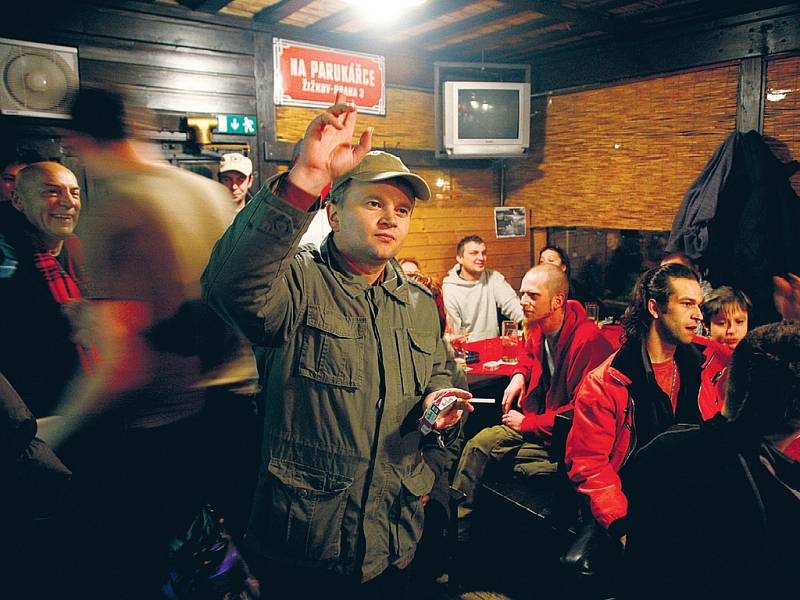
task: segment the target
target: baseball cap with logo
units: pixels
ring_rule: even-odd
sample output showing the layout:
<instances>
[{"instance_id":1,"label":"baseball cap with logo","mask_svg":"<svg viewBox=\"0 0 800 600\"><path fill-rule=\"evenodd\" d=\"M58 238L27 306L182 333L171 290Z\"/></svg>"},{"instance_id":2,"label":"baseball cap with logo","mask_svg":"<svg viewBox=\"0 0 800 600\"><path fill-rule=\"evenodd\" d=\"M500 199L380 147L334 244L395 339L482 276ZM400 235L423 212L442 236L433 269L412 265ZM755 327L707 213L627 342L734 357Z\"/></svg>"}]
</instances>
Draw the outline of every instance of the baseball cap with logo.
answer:
<instances>
[{"instance_id":1,"label":"baseball cap with logo","mask_svg":"<svg viewBox=\"0 0 800 600\"><path fill-rule=\"evenodd\" d=\"M350 179L362 182L378 182L398 178L404 179L413 189L415 197L421 200L429 200L431 196L430 188L423 178L409 170L398 157L383 151L370 151L354 169L343 176L334 180L331 194Z\"/></svg>"},{"instance_id":2,"label":"baseball cap with logo","mask_svg":"<svg viewBox=\"0 0 800 600\"><path fill-rule=\"evenodd\" d=\"M219 170L219 174L229 171L235 171L241 173L246 177L252 174L253 170L252 161L247 157L239 153L229 153L223 155L220 163Z\"/></svg>"}]
</instances>

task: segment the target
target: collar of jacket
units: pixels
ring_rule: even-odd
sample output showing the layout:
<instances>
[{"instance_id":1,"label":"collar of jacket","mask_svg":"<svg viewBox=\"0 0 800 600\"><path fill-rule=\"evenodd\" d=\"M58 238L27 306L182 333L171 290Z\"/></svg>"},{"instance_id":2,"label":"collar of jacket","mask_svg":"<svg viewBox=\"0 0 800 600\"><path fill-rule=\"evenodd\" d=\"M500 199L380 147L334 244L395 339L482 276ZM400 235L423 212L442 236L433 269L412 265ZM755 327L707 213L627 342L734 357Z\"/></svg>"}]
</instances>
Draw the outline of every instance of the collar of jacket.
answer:
<instances>
[{"instance_id":1,"label":"collar of jacket","mask_svg":"<svg viewBox=\"0 0 800 600\"><path fill-rule=\"evenodd\" d=\"M655 377L650 359L646 349L645 340L631 339L624 343L613 358L610 366L614 371L614 375L622 384L627 386L636 380L655 384ZM707 362L702 351L702 347L694 343L677 346L675 353L675 360L680 372L685 373L686 368L701 369Z\"/></svg>"},{"instance_id":2,"label":"collar of jacket","mask_svg":"<svg viewBox=\"0 0 800 600\"><path fill-rule=\"evenodd\" d=\"M336 247L331 231L320 245L320 253L323 261L331 270L344 293L353 298L364 295L365 290L371 287L361 276L349 272L342 267L341 255ZM386 263L383 282L379 285L389 295L405 305L409 302L409 285L396 259L392 258Z\"/></svg>"}]
</instances>

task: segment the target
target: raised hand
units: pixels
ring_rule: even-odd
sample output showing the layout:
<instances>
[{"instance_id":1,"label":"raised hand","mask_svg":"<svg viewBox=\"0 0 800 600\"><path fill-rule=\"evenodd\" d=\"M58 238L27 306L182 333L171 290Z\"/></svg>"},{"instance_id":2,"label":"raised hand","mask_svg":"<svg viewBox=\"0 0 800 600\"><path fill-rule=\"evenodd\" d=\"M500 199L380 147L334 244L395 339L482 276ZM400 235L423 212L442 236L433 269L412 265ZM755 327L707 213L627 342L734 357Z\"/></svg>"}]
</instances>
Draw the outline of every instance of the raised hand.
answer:
<instances>
[{"instance_id":1,"label":"raised hand","mask_svg":"<svg viewBox=\"0 0 800 600\"><path fill-rule=\"evenodd\" d=\"M356 108L354 103L348 100L344 94L337 93L334 105L313 119L306 130L300 154L296 163L289 174L289 178L294 185L313 195L318 195L329 182L353 169L363 158L371 148L373 131L370 126L361 134L358 145L351 144L356 122Z\"/></svg>"}]
</instances>

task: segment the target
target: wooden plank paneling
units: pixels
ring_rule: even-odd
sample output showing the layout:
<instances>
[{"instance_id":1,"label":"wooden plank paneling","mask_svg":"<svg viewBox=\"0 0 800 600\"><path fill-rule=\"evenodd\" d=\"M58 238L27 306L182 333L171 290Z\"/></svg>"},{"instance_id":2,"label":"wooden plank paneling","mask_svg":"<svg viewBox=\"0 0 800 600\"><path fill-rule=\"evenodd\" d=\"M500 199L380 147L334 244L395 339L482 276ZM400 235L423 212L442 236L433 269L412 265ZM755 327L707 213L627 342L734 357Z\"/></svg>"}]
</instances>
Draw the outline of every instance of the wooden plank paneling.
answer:
<instances>
[{"instance_id":1,"label":"wooden plank paneling","mask_svg":"<svg viewBox=\"0 0 800 600\"><path fill-rule=\"evenodd\" d=\"M715 150L735 127L738 64L719 67L587 91L550 96L533 118L532 152L528 160L515 162L508 172L508 205L528 205L532 211L532 226L576 226L657 230L669 230L676 210L685 192Z\"/></svg>"},{"instance_id":2,"label":"wooden plank paneling","mask_svg":"<svg viewBox=\"0 0 800 600\"><path fill-rule=\"evenodd\" d=\"M170 18L159 15L152 15L95 7L84 7L82 11L82 22L83 28L79 33L112 37L184 47L200 48L242 54L253 54L253 32L248 29L216 26L197 22L189 23L183 20Z\"/></svg>"},{"instance_id":3,"label":"wooden plank paneling","mask_svg":"<svg viewBox=\"0 0 800 600\"><path fill-rule=\"evenodd\" d=\"M771 61L767 65L766 101L764 109L763 134L774 154L782 161L800 160L800 56L794 56ZM794 190L800 195L800 172L796 172L791 179Z\"/></svg>"},{"instance_id":4,"label":"wooden plank paneling","mask_svg":"<svg viewBox=\"0 0 800 600\"><path fill-rule=\"evenodd\" d=\"M256 102L254 97L193 93L184 93L122 85L120 87L126 94L133 105L156 111L160 110L183 113L200 113L217 114L221 113L256 114ZM112 82L91 82L95 83L114 83Z\"/></svg>"},{"instance_id":5,"label":"wooden plank paneling","mask_svg":"<svg viewBox=\"0 0 800 600\"><path fill-rule=\"evenodd\" d=\"M120 84L151 88L159 88L176 92L210 93L234 96L246 96L255 99L255 83L253 77L242 77L219 74L201 74L194 72L126 64L92 61L80 59L80 72L83 80L116 82Z\"/></svg>"},{"instance_id":6,"label":"wooden plank paneling","mask_svg":"<svg viewBox=\"0 0 800 600\"><path fill-rule=\"evenodd\" d=\"M254 62L252 54L235 54L195 49L178 48L143 42L133 42L85 36L63 35L61 43L78 46L81 60L89 60L172 69L209 74L220 74L231 76L253 77L254 69Z\"/></svg>"},{"instance_id":7,"label":"wooden plank paneling","mask_svg":"<svg viewBox=\"0 0 800 600\"><path fill-rule=\"evenodd\" d=\"M433 129L434 114L433 109L433 94L412 90L399 89L387 87L387 113L386 117L362 114L358 114L358 132L369 126L374 127L373 145L377 148L401 147L419 149L435 149ZM293 143L301 139L308 123L319 111L315 109L283 106L276 108L276 131L278 140Z\"/></svg>"}]
</instances>

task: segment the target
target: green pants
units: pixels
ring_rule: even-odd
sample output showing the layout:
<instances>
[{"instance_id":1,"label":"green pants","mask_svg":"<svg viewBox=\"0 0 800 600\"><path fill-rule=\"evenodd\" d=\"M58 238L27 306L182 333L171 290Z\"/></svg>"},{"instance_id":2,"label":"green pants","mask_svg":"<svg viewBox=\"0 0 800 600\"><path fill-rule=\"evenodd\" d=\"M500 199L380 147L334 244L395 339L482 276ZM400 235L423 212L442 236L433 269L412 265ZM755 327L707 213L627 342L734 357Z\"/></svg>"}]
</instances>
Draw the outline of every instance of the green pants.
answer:
<instances>
[{"instance_id":1,"label":"green pants","mask_svg":"<svg viewBox=\"0 0 800 600\"><path fill-rule=\"evenodd\" d=\"M549 460L549 454L543 445L533 442L525 441L522 434L504 425L497 425L482 430L468 441L462 453L452 485L453 488L463 493L464 497L458 507L458 541L465 541L469 539L469 529L476 491L482 480L486 470L492 462L499 462L507 457L513 460L513 474L520 476L541 476L556 472L557 464Z\"/></svg>"}]
</instances>

